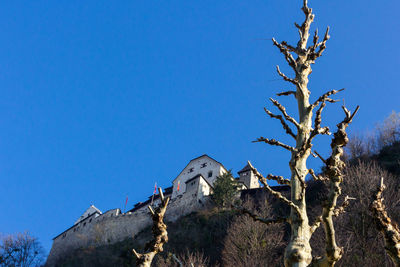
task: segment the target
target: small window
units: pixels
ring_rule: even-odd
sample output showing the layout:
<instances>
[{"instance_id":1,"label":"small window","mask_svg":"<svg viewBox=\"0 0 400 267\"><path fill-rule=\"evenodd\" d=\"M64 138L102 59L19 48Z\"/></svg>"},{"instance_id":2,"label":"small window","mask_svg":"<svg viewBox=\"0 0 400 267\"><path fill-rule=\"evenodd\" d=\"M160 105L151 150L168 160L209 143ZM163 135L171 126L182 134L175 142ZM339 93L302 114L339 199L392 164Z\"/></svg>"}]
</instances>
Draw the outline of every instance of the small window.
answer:
<instances>
[{"instance_id":1,"label":"small window","mask_svg":"<svg viewBox=\"0 0 400 267\"><path fill-rule=\"evenodd\" d=\"M89 222L92 222L92 219L90 219Z\"/></svg>"},{"instance_id":2,"label":"small window","mask_svg":"<svg viewBox=\"0 0 400 267\"><path fill-rule=\"evenodd\" d=\"M209 173L208 171L208 178L212 177L213 173L211 170Z\"/></svg>"},{"instance_id":3,"label":"small window","mask_svg":"<svg viewBox=\"0 0 400 267\"><path fill-rule=\"evenodd\" d=\"M203 168L207 166L207 163L203 163L202 165L201 163L201 168Z\"/></svg>"},{"instance_id":4,"label":"small window","mask_svg":"<svg viewBox=\"0 0 400 267\"><path fill-rule=\"evenodd\" d=\"M86 225L86 221L83 225L84 227Z\"/></svg>"},{"instance_id":5,"label":"small window","mask_svg":"<svg viewBox=\"0 0 400 267\"><path fill-rule=\"evenodd\" d=\"M194 171L194 168L190 168L189 170L189 174L190 173Z\"/></svg>"}]
</instances>

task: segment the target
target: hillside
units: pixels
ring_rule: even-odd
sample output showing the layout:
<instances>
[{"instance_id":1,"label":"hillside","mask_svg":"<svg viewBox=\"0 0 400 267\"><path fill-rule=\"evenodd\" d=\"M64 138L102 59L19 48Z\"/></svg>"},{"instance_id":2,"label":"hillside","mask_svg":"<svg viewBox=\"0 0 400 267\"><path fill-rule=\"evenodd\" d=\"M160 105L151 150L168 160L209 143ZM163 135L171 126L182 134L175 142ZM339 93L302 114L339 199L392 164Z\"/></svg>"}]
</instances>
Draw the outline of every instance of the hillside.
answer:
<instances>
[{"instance_id":1,"label":"hillside","mask_svg":"<svg viewBox=\"0 0 400 267\"><path fill-rule=\"evenodd\" d=\"M288 227L275 225L266 227L233 210L222 210L215 207L211 207L206 210L189 214L172 223L168 223L169 241L166 245L163 253L159 254L153 264L155 266L177 266L172 254L176 256L184 262L197 262L198 266L218 266L255 266L260 265L281 266L283 252L288 235ZM371 198L380 177L384 177L388 188L385 193L385 201L389 213L395 221L400 221L400 208L398 203L400 182L397 176L399 172L400 142L396 142L388 146L384 146L377 154L350 159L345 170L346 176L344 181L341 202L344 196L348 195L357 198L348 208L346 214L342 215L336 219L336 233L339 244L344 247L344 256L336 266L393 266L383 249L381 237L376 230L368 208ZM142 252L145 243L151 238L151 228L147 227L134 238L130 238L118 243L100 247L81 248L59 262L57 266L134 266L135 259L131 252L133 248ZM277 201L262 189L244 191L241 197L242 202L250 208L267 217L287 214L288 208ZM319 214L326 190L325 186L322 182L307 181L307 195L308 209L311 221ZM323 232L320 227L312 238L313 252L316 256L322 253L324 238ZM288 195L288 188L282 188L284 194Z\"/></svg>"}]
</instances>

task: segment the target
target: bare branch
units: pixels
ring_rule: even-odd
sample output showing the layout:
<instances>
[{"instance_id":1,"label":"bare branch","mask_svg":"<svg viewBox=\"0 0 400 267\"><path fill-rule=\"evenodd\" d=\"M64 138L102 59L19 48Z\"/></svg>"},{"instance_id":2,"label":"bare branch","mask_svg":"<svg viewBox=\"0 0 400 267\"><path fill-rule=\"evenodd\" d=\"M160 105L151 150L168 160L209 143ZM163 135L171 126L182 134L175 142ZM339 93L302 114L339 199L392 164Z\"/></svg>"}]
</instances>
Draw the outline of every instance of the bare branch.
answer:
<instances>
[{"instance_id":1,"label":"bare branch","mask_svg":"<svg viewBox=\"0 0 400 267\"><path fill-rule=\"evenodd\" d=\"M321 103L321 104L316 113L315 119L314 122L314 128L311 132L310 135L307 140L304 144L302 151L304 151L309 148L311 148L311 143L314 137L318 135L319 134L327 135L331 135L330 130L329 132L329 127L321 127L322 117L322 111L326 104L325 100L324 99Z\"/></svg>"},{"instance_id":2,"label":"bare branch","mask_svg":"<svg viewBox=\"0 0 400 267\"><path fill-rule=\"evenodd\" d=\"M295 85L296 85L297 87L298 83L295 79L292 79L288 77L280 71L279 67L277 64L276 68L279 75L286 81L290 82Z\"/></svg>"},{"instance_id":3,"label":"bare branch","mask_svg":"<svg viewBox=\"0 0 400 267\"><path fill-rule=\"evenodd\" d=\"M264 186L264 188L268 191L273 195L294 209L298 214L300 218L302 218L300 208L290 200L288 199L279 192L275 191L268 185L267 180L262 174L258 172L256 168L253 167L249 161L248 162L248 163L251 169L254 174Z\"/></svg>"},{"instance_id":4,"label":"bare branch","mask_svg":"<svg viewBox=\"0 0 400 267\"><path fill-rule=\"evenodd\" d=\"M136 258L136 262L138 266L143 267L149 267L153 259L156 254L163 251L163 245L168 242L168 238L167 227L163 221L167 206L169 202L169 198L165 199L161 188L159 188L159 192L161 201L160 205L157 207L155 211L149 205L148 207L151 213L152 218L153 222L153 228L152 228L154 239L146 244L145 248L148 252L142 254L138 253L134 248L132 251Z\"/></svg>"},{"instance_id":5,"label":"bare branch","mask_svg":"<svg viewBox=\"0 0 400 267\"><path fill-rule=\"evenodd\" d=\"M313 152L321 159L321 161L325 164L327 164L327 161L316 151Z\"/></svg>"},{"instance_id":6,"label":"bare branch","mask_svg":"<svg viewBox=\"0 0 400 267\"><path fill-rule=\"evenodd\" d=\"M295 60L290 52L290 51L292 47L286 44L288 43L284 42L284 44L278 43L273 37L272 39L273 43L280 51L285 57L285 58L289 65L290 66L292 67L295 72L296 70L297 65Z\"/></svg>"},{"instance_id":7,"label":"bare branch","mask_svg":"<svg viewBox=\"0 0 400 267\"><path fill-rule=\"evenodd\" d=\"M287 222L287 218L282 217L274 218L276 219L270 218L264 218L259 216L255 214L249 210L243 207L236 206L232 206L237 210L241 212L241 213L249 215L254 221L258 221L267 225L278 223L282 223Z\"/></svg>"},{"instance_id":8,"label":"bare branch","mask_svg":"<svg viewBox=\"0 0 400 267\"><path fill-rule=\"evenodd\" d=\"M298 130L300 126L298 122L292 117L287 114L285 107L278 102L278 101L271 98L270 99L270 100L281 112L284 115L285 119L289 121L295 125Z\"/></svg>"},{"instance_id":9,"label":"bare branch","mask_svg":"<svg viewBox=\"0 0 400 267\"><path fill-rule=\"evenodd\" d=\"M326 105L325 101L323 102L322 102L319 109L317 110L314 122L314 128L312 132L310 137L319 134L325 134L330 135L329 129L330 128L326 127L321 128L322 116L322 111L323 109Z\"/></svg>"},{"instance_id":10,"label":"bare branch","mask_svg":"<svg viewBox=\"0 0 400 267\"><path fill-rule=\"evenodd\" d=\"M176 261L179 266L180 267L184 267L183 263L178 259L174 253L170 253L172 254L172 258Z\"/></svg>"},{"instance_id":11,"label":"bare branch","mask_svg":"<svg viewBox=\"0 0 400 267\"><path fill-rule=\"evenodd\" d=\"M337 101L330 99L329 96L333 95L346 89L343 88L339 90L332 90L327 92L318 98L310 107L311 111L313 109L321 103L319 102L322 102L327 101L332 103L337 102Z\"/></svg>"},{"instance_id":12,"label":"bare branch","mask_svg":"<svg viewBox=\"0 0 400 267\"><path fill-rule=\"evenodd\" d=\"M285 41L282 41L281 44L282 45L286 47L286 49L287 49L291 52L296 52L296 47L294 47L290 45Z\"/></svg>"},{"instance_id":13,"label":"bare branch","mask_svg":"<svg viewBox=\"0 0 400 267\"><path fill-rule=\"evenodd\" d=\"M313 178L316 181L325 181L329 180L328 178L321 176L323 175L318 175L318 176L316 175L313 169L309 169L308 172Z\"/></svg>"},{"instance_id":14,"label":"bare branch","mask_svg":"<svg viewBox=\"0 0 400 267\"><path fill-rule=\"evenodd\" d=\"M354 200L356 199L348 196L346 196L341 206L333 210L332 215L335 217L337 217L342 214L346 212L345 208L346 209L349 205L349 200ZM322 221L323 223L323 216L321 215L316 218L314 222L310 227L310 229L311 235L320 225Z\"/></svg>"},{"instance_id":15,"label":"bare branch","mask_svg":"<svg viewBox=\"0 0 400 267\"><path fill-rule=\"evenodd\" d=\"M278 93L275 95L280 96L285 96L294 95L296 99L296 91L285 91L283 92Z\"/></svg>"},{"instance_id":16,"label":"bare branch","mask_svg":"<svg viewBox=\"0 0 400 267\"><path fill-rule=\"evenodd\" d=\"M282 143L274 139L269 139L262 137L260 137L256 140L252 142L264 142L268 144L282 147L292 152L296 151L297 150L293 147Z\"/></svg>"},{"instance_id":17,"label":"bare branch","mask_svg":"<svg viewBox=\"0 0 400 267\"><path fill-rule=\"evenodd\" d=\"M346 210L345 210L350 204L349 200L355 200L357 199L352 197L346 196L341 206L337 208L335 208L333 212L333 216L337 217L342 214L346 212Z\"/></svg>"},{"instance_id":18,"label":"bare branch","mask_svg":"<svg viewBox=\"0 0 400 267\"><path fill-rule=\"evenodd\" d=\"M278 184L285 185L289 185L289 186L291 185L291 181L288 179L286 179L282 176L278 176L270 174L268 174L266 178L268 180L273 180L277 182Z\"/></svg>"},{"instance_id":19,"label":"bare branch","mask_svg":"<svg viewBox=\"0 0 400 267\"><path fill-rule=\"evenodd\" d=\"M317 44L317 47L319 47L319 51L315 53L314 52L311 54L312 60L314 60L321 56L323 52L326 48L326 42L330 39L329 30L330 29L329 26L328 26L326 31L324 37L323 41Z\"/></svg>"},{"instance_id":20,"label":"bare branch","mask_svg":"<svg viewBox=\"0 0 400 267\"><path fill-rule=\"evenodd\" d=\"M287 134L291 135L295 140L296 138L296 136L287 124L281 115L276 115L269 111L268 109L264 108L265 112L272 118L274 118L278 119L281 123Z\"/></svg>"},{"instance_id":21,"label":"bare branch","mask_svg":"<svg viewBox=\"0 0 400 267\"><path fill-rule=\"evenodd\" d=\"M340 123L344 124L348 124L351 123L352 120L354 116L355 116L359 109L359 107L358 105L352 115L351 112L344 106L342 106L342 108L344 111L346 115L346 119Z\"/></svg>"},{"instance_id":22,"label":"bare branch","mask_svg":"<svg viewBox=\"0 0 400 267\"><path fill-rule=\"evenodd\" d=\"M318 29L316 29L314 33L313 41L313 45L308 49L309 51L309 53L311 53L315 51L315 50L318 46L318 42L319 38L318 33Z\"/></svg>"}]
</instances>

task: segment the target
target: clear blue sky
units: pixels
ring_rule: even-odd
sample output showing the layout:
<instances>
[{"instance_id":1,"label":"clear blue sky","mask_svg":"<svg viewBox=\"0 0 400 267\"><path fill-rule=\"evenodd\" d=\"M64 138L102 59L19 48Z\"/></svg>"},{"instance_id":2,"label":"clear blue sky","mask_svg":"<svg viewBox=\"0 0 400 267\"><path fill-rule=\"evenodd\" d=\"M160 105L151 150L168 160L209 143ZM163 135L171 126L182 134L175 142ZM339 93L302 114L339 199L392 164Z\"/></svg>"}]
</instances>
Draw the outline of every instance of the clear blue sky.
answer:
<instances>
[{"instance_id":1,"label":"clear blue sky","mask_svg":"<svg viewBox=\"0 0 400 267\"><path fill-rule=\"evenodd\" d=\"M7 233L28 230L40 240L49 252L52 238L67 228L93 203L102 211L123 206L127 193L129 197L129 207L151 195L155 181L167 188L191 158L207 153L236 172L249 160L262 172L287 175L289 154L267 146L250 142L260 135L277 138L283 135L280 124L267 118L262 109L267 103L267 98L291 85L279 80L274 67L279 63L284 71L288 69L282 57L269 39L296 41L298 34L292 23L302 21L303 15L299 8L302 1L207 1L3 1L0 5L0 89L0 232ZM322 33L327 25L331 26L331 39L324 55L313 68L310 85L313 98L329 89L348 88L338 98L345 98L349 109L361 105L360 113L351 127L353 132L371 128L394 110L399 111L399 65L400 21L398 15L400 4L399 0L377 1L314 1L309 2L316 14L315 24ZM337 103L326 108L327 123L332 126L343 116ZM280 98L293 114L296 109L292 98ZM318 149L327 154L327 136ZM319 162L309 163L317 167Z\"/></svg>"}]
</instances>

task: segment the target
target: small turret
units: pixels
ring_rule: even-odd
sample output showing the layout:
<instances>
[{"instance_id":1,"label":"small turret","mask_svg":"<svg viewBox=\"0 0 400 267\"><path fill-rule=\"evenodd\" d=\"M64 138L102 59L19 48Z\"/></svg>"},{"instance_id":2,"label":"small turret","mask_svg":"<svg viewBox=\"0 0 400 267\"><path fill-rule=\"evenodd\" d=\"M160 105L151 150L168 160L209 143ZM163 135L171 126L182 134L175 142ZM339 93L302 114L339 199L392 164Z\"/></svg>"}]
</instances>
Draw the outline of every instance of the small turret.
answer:
<instances>
[{"instance_id":1,"label":"small turret","mask_svg":"<svg viewBox=\"0 0 400 267\"><path fill-rule=\"evenodd\" d=\"M239 181L241 181L245 184L248 189L257 188L261 187L260 186L257 178L252 171L251 172L253 166L251 164L249 160L248 162L244 168L238 172L239 176Z\"/></svg>"}]
</instances>

